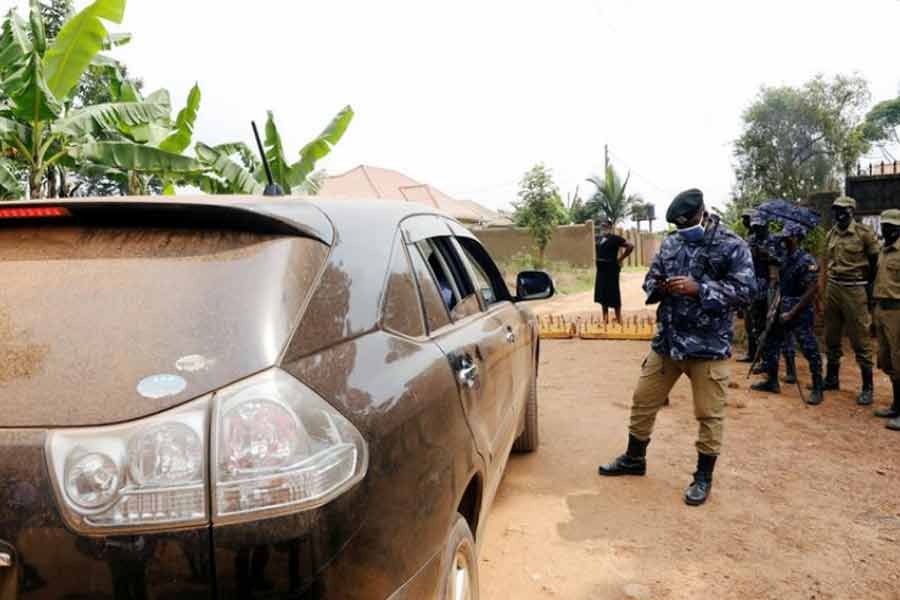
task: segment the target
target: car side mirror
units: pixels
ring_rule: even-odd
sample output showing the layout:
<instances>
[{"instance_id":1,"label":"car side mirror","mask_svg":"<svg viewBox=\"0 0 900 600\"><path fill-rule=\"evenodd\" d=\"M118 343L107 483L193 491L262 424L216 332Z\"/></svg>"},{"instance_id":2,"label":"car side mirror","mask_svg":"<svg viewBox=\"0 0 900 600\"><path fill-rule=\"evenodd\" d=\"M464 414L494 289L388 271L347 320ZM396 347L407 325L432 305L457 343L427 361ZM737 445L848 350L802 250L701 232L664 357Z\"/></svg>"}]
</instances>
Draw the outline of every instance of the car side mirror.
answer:
<instances>
[{"instance_id":1,"label":"car side mirror","mask_svg":"<svg viewBox=\"0 0 900 600\"><path fill-rule=\"evenodd\" d=\"M555 288L552 279L549 274L541 271L525 271L517 274L516 287L516 301L526 301L546 299L552 297L555 292Z\"/></svg>"}]
</instances>

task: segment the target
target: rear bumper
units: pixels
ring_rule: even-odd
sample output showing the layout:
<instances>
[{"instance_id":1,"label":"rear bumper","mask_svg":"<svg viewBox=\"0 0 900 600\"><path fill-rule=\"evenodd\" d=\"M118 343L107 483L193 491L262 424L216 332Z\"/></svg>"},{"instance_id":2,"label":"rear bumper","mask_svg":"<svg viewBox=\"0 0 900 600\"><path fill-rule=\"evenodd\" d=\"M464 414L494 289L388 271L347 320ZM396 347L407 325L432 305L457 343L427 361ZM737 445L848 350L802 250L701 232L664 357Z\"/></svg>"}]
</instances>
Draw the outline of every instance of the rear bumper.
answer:
<instances>
[{"instance_id":1,"label":"rear bumper","mask_svg":"<svg viewBox=\"0 0 900 600\"><path fill-rule=\"evenodd\" d=\"M0 430L0 553L10 554L12 565L0 568L0 600L177 598L277 598L409 600L434 597L440 570L440 557L406 555L406 561L390 555L368 535L356 535L364 527L365 485L359 486L320 509L250 523L139 535L90 537L68 531L58 511L44 456L45 433L37 430Z\"/></svg>"}]
</instances>

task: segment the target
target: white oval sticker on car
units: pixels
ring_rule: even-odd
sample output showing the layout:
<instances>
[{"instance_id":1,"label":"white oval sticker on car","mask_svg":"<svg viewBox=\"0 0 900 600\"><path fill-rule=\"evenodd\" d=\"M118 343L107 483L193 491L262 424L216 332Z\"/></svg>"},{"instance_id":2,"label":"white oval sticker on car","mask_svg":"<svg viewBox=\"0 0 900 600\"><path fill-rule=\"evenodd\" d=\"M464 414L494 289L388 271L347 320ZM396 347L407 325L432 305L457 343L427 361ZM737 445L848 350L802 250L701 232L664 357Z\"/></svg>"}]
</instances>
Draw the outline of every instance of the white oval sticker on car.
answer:
<instances>
[{"instance_id":1,"label":"white oval sticker on car","mask_svg":"<svg viewBox=\"0 0 900 600\"><path fill-rule=\"evenodd\" d=\"M140 395L146 398L153 399L158 399L179 394L186 389L187 383L185 379L180 376L172 374L155 374L142 379L137 386L137 390Z\"/></svg>"}]
</instances>

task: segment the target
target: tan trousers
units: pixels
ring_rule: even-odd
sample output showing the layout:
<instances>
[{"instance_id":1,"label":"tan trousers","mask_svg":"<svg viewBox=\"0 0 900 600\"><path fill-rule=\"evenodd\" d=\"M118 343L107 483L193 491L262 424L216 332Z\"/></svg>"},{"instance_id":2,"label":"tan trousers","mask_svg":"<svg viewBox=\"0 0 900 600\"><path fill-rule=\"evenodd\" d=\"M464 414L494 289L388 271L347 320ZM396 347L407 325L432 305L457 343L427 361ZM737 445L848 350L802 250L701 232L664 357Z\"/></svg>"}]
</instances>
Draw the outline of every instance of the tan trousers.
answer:
<instances>
[{"instance_id":1,"label":"tan trousers","mask_svg":"<svg viewBox=\"0 0 900 600\"><path fill-rule=\"evenodd\" d=\"M726 361L694 359L677 361L657 353L651 349L644 361L637 387L634 393L629 430L634 437L642 441L650 440L656 417L677 380L685 373L691 381L695 416L699 424L699 429L696 447L699 453L718 455L722 446L724 411L727 385L730 374L730 368Z\"/></svg>"},{"instance_id":2,"label":"tan trousers","mask_svg":"<svg viewBox=\"0 0 900 600\"><path fill-rule=\"evenodd\" d=\"M875 313L875 326L879 342L878 365L893 381L900 381L900 309L887 310L877 307Z\"/></svg>"},{"instance_id":3,"label":"tan trousers","mask_svg":"<svg viewBox=\"0 0 900 600\"><path fill-rule=\"evenodd\" d=\"M828 361L833 363L839 361L842 355L842 339L844 326L860 367L872 369L873 365L870 337L870 328L871 320L866 292L863 286L847 287L828 282L827 287L824 319L825 329L825 339Z\"/></svg>"}]
</instances>

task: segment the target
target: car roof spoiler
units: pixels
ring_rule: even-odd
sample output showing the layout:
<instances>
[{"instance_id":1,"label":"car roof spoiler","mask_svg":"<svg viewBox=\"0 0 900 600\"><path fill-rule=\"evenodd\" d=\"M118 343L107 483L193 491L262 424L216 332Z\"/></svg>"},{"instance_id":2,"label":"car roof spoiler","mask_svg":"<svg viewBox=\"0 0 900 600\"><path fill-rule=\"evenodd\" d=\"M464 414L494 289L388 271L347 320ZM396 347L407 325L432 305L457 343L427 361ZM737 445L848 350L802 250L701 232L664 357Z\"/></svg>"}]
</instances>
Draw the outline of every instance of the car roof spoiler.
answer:
<instances>
[{"instance_id":1,"label":"car roof spoiler","mask_svg":"<svg viewBox=\"0 0 900 600\"><path fill-rule=\"evenodd\" d=\"M87 225L141 226L208 229L221 228L264 234L300 236L314 238L330 246L334 239L333 227L322 211L308 202L296 198L277 201L273 198L233 197L228 201L215 201L197 198L185 201L161 197L147 198L75 198L28 201L0 202L0 227L6 222L20 222L27 220L72 219Z\"/></svg>"}]
</instances>

